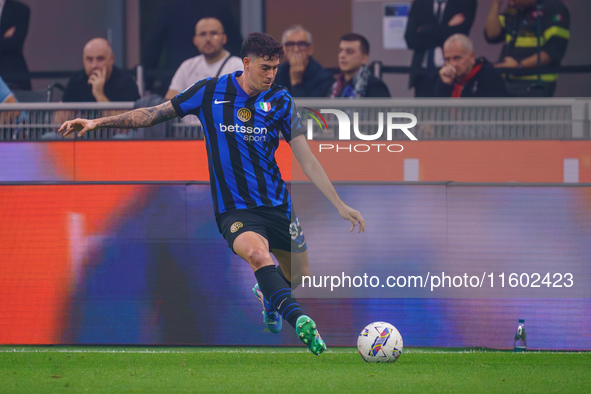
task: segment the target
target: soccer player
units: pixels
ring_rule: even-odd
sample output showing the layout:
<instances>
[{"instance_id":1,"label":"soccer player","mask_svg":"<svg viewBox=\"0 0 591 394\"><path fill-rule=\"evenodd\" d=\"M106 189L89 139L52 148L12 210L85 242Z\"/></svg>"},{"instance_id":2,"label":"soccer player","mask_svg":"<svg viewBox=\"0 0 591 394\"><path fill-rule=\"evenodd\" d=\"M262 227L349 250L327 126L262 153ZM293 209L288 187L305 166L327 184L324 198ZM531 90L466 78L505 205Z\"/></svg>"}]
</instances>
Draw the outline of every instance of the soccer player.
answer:
<instances>
[{"instance_id":1,"label":"soccer player","mask_svg":"<svg viewBox=\"0 0 591 394\"><path fill-rule=\"evenodd\" d=\"M253 289L263 304L264 322L271 331L278 332L281 327L281 317L294 327L298 336L313 354L318 355L326 349L326 345L318 333L315 322L302 312L291 291L291 281L298 283L302 275L309 275L307 248L303 232L292 206L288 192L274 157L281 133L290 145L305 174L336 208L341 216L352 223L351 232L358 225L358 232L365 231L365 221L361 214L342 201L324 170L311 151L304 134L305 130L292 98L285 89L273 84L283 50L282 45L265 33L250 33L240 49L245 71L199 81L169 101L154 107L136 109L120 115L91 120L79 119L65 122L58 130L66 135L76 131L80 137L89 131L104 128L129 128L148 127L178 116L197 115L203 124L206 144L214 209L219 230L233 251L249 263L258 282ZM276 268L270 253L274 254L280 265Z\"/></svg>"}]
</instances>

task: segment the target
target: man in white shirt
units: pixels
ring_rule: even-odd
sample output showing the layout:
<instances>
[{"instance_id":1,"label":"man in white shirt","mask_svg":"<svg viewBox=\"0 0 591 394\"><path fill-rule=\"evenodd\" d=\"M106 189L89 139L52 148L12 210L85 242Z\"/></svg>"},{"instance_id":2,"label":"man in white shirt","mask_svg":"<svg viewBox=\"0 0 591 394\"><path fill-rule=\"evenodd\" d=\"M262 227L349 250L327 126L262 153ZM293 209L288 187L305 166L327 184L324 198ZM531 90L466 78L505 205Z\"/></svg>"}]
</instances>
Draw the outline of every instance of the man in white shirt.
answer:
<instances>
[{"instance_id":1,"label":"man in white shirt","mask_svg":"<svg viewBox=\"0 0 591 394\"><path fill-rule=\"evenodd\" d=\"M216 77L243 69L243 64L241 58L234 56L230 56L230 53L224 49L227 39L222 23L216 18L208 17L199 20L195 27L196 34L193 38L193 42L201 54L201 55L185 60L176 72L165 96L165 100L169 100L196 82L209 77Z\"/></svg>"}]
</instances>

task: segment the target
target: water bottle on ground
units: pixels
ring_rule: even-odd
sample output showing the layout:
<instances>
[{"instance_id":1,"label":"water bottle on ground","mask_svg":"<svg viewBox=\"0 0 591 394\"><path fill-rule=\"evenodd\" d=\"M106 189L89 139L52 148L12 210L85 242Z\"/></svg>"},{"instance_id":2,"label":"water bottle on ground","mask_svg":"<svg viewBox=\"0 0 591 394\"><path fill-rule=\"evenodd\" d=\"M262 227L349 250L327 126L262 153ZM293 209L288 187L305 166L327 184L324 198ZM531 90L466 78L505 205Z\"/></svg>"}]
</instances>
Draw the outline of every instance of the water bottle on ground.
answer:
<instances>
[{"instance_id":1,"label":"water bottle on ground","mask_svg":"<svg viewBox=\"0 0 591 394\"><path fill-rule=\"evenodd\" d=\"M526 332L525 328L524 319L519 319L519 323L515 334L514 343L514 352L525 352L526 350L527 345Z\"/></svg>"}]
</instances>

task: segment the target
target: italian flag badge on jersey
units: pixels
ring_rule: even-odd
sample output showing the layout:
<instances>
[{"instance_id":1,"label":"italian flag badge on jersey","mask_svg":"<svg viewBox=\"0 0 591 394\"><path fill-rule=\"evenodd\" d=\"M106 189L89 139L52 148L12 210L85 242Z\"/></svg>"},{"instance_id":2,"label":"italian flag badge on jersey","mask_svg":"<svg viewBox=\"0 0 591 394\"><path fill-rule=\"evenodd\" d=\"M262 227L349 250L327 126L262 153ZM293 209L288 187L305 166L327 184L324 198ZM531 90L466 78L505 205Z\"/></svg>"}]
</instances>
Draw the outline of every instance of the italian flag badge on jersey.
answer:
<instances>
[{"instance_id":1,"label":"italian flag badge on jersey","mask_svg":"<svg viewBox=\"0 0 591 394\"><path fill-rule=\"evenodd\" d=\"M271 104L268 102L261 102L259 103L261 108L262 109L266 112L268 112L271 108Z\"/></svg>"}]
</instances>

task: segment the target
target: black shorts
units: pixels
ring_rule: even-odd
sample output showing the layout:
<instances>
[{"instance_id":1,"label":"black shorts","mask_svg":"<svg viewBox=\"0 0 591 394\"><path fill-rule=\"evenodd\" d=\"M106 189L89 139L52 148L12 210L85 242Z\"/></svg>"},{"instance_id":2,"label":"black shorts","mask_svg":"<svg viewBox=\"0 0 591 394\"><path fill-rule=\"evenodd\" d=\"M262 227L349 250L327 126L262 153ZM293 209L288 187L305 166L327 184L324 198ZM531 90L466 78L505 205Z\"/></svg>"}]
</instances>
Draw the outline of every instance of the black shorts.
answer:
<instances>
[{"instance_id":1,"label":"black shorts","mask_svg":"<svg viewBox=\"0 0 591 394\"><path fill-rule=\"evenodd\" d=\"M303 230L293 209L289 212L287 203L276 207L270 207L264 206L248 209L236 209L222 213L216 219L219 231L223 236L231 249L236 238L242 233L247 231L251 231L261 235L269 242L269 249L278 249L290 252L304 252L307 248Z\"/></svg>"}]
</instances>

